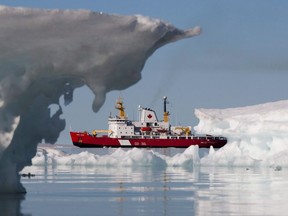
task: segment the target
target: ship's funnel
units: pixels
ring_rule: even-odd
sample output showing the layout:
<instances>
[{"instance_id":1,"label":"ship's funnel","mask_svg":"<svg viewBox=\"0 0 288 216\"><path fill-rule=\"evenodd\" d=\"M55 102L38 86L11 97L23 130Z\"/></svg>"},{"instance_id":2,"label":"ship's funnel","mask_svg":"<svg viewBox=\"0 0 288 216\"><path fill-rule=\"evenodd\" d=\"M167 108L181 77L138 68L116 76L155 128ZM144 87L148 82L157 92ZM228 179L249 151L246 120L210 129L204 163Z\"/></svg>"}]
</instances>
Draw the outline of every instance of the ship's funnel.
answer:
<instances>
[{"instance_id":1,"label":"ship's funnel","mask_svg":"<svg viewBox=\"0 0 288 216\"><path fill-rule=\"evenodd\" d=\"M169 102L167 100L167 96L164 96L163 99L164 108L163 119L164 122L169 122L169 112L167 110L167 105Z\"/></svg>"}]
</instances>

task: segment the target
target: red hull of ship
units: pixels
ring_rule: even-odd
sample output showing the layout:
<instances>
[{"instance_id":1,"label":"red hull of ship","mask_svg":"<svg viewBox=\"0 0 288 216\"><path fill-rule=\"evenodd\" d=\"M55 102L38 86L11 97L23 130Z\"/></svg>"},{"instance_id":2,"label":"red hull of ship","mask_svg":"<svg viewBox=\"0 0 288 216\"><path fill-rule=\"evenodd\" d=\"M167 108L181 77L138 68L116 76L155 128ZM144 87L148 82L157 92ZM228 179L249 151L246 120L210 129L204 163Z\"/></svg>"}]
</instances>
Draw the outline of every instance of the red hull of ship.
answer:
<instances>
[{"instance_id":1,"label":"red hull of ship","mask_svg":"<svg viewBox=\"0 0 288 216\"><path fill-rule=\"evenodd\" d=\"M150 137L144 138L112 138L105 136L100 137L96 137L84 132L70 132L71 138L74 145L83 148L95 148L112 147L116 148L120 147L125 148L131 148L135 147L140 148L166 148L170 147L179 148L186 148L192 145L197 145L201 148L209 148L211 145L215 148L220 148L227 143L227 139L223 137L205 136L187 137L189 138L183 137L157 138L148 138Z\"/></svg>"}]
</instances>

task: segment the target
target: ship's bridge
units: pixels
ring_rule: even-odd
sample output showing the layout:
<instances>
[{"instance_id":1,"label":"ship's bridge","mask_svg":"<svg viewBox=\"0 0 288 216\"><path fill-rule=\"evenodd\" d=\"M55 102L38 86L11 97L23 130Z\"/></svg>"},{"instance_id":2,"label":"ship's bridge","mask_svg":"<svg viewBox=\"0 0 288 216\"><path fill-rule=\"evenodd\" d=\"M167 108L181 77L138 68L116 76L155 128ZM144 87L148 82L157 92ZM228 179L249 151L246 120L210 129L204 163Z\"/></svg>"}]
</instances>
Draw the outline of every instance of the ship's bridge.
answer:
<instances>
[{"instance_id":1,"label":"ship's bridge","mask_svg":"<svg viewBox=\"0 0 288 216\"><path fill-rule=\"evenodd\" d=\"M131 121L126 119L122 119L118 117L114 118L109 118L108 123L110 132L111 131L113 132L109 134L109 137L119 138L122 136L130 136L134 135L134 126Z\"/></svg>"}]
</instances>

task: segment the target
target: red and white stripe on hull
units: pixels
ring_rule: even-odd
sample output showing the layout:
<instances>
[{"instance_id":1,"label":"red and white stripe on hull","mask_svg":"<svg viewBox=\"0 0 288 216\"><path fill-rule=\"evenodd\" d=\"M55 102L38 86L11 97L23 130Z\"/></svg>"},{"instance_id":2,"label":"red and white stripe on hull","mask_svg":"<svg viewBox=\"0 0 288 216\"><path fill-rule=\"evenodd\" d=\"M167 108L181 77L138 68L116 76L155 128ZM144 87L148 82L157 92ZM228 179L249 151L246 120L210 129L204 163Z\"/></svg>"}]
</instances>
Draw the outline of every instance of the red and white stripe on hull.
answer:
<instances>
[{"instance_id":1,"label":"red and white stripe on hull","mask_svg":"<svg viewBox=\"0 0 288 216\"><path fill-rule=\"evenodd\" d=\"M99 137L93 136L87 133L83 132L70 132L71 138L74 145L79 147L86 148L93 148L114 147L131 148L135 147L140 148L165 148L169 147L182 148L186 148L192 145L197 145L201 148L209 148L211 145L215 148L219 148L223 146L227 143L227 139L220 137L201 136L191 137L180 137L158 138L148 138L150 137L144 138L131 138L127 139L119 138L112 138L105 136Z\"/></svg>"}]
</instances>

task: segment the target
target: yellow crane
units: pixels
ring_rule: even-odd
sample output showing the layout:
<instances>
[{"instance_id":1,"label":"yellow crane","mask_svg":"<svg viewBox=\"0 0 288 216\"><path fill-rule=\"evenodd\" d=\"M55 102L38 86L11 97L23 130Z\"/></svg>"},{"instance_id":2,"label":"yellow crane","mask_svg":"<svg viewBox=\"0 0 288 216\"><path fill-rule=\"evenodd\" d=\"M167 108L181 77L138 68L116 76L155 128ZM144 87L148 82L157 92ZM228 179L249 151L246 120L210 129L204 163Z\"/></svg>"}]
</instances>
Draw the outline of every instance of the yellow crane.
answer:
<instances>
[{"instance_id":1,"label":"yellow crane","mask_svg":"<svg viewBox=\"0 0 288 216\"><path fill-rule=\"evenodd\" d=\"M123 101L121 97L120 96L116 102L116 104L115 108L119 110L119 117L122 119L127 119L124 106L123 103Z\"/></svg>"},{"instance_id":2,"label":"yellow crane","mask_svg":"<svg viewBox=\"0 0 288 216\"><path fill-rule=\"evenodd\" d=\"M189 127L175 127L176 131L178 129L182 130L183 134L184 132L186 136L189 136L191 133L191 131Z\"/></svg>"},{"instance_id":3,"label":"yellow crane","mask_svg":"<svg viewBox=\"0 0 288 216\"><path fill-rule=\"evenodd\" d=\"M93 136L97 136L97 133L112 133L112 130L93 130L92 133Z\"/></svg>"}]
</instances>

